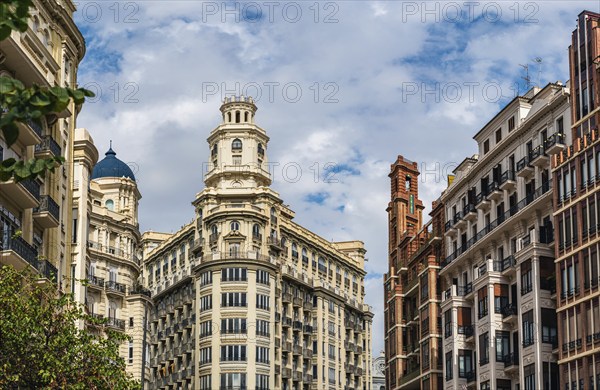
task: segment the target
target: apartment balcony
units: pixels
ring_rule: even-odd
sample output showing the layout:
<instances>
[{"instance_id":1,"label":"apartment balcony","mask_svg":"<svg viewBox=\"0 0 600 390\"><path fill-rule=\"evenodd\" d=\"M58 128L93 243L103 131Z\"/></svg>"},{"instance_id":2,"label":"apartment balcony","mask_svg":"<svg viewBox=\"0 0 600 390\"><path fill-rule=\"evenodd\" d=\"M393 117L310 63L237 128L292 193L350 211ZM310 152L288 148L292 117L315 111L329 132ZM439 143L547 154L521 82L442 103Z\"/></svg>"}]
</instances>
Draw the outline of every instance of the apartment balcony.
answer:
<instances>
[{"instance_id":1,"label":"apartment balcony","mask_svg":"<svg viewBox=\"0 0 600 390\"><path fill-rule=\"evenodd\" d=\"M40 198L40 203L38 207L34 208L33 213L33 218L39 225L45 229L54 228L59 226L60 214L60 208L56 202L48 195L42 195Z\"/></svg>"},{"instance_id":2,"label":"apartment balcony","mask_svg":"<svg viewBox=\"0 0 600 390\"><path fill-rule=\"evenodd\" d=\"M475 207L479 210L483 210L486 211L490 208L491 204L490 200L487 197L487 187L480 192L480 193L476 195Z\"/></svg>"},{"instance_id":3,"label":"apartment balcony","mask_svg":"<svg viewBox=\"0 0 600 390\"><path fill-rule=\"evenodd\" d=\"M282 342L282 351L285 352L292 352L292 344L291 342L285 341L286 342Z\"/></svg>"},{"instance_id":4,"label":"apartment balcony","mask_svg":"<svg viewBox=\"0 0 600 390\"><path fill-rule=\"evenodd\" d=\"M549 158L545 153L545 151L543 145L540 145L532 150L530 154L530 160L531 164L540 168L541 169L545 168L549 166Z\"/></svg>"},{"instance_id":5,"label":"apartment balcony","mask_svg":"<svg viewBox=\"0 0 600 390\"><path fill-rule=\"evenodd\" d=\"M504 356L504 371L508 374L514 373L519 371L519 366L520 362L518 353L514 352Z\"/></svg>"},{"instance_id":6,"label":"apartment balcony","mask_svg":"<svg viewBox=\"0 0 600 390\"><path fill-rule=\"evenodd\" d=\"M44 159L56 157L61 157L61 149L60 145L56 142L52 136L48 135L43 137L42 141L38 144L35 145L35 157Z\"/></svg>"},{"instance_id":7,"label":"apartment balcony","mask_svg":"<svg viewBox=\"0 0 600 390\"><path fill-rule=\"evenodd\" d=\"M516 177L514 171L510 170L508 170L501 174L500 179L499 186L501 190L505 191L509 191L515 188L516 188Z\"/></svg>"},{"instance_id":8,"label":"apartment balcony","mask_svg":"<svg viewBox=\"0 0 600 390\"><path fill-rule=\"evenodd\" d=\"M467 221L474 221L477 219L478 213L476 208L474 204L468 204L466 205L464 210L463 211L463 218Z\"/></svg>"},{"instance_id":9,"label":"apartment balcony","mask_svg":"<svg viewBox=\"0 0 600 390\"><path fill-rule=\"evenodd\" d=\"M108 317L105 326L113 328L119 330L124 330L125 328L125 321L123 320L112 317Z\"/></svg>"},{"instance_id":10,"label":"apartment balcony","mask_svg":"<svg viewBox=\"0 0 600 390\"><path fill-rule=\"evenodd\" d=\"M356 367L355 372L355 376L362 376L363 374L363 368L361 367Z\"/></svg>"},{"instance_id":11,"label":"apartment balcony","mask_svg":"<svg viewBox=\"0 0 600 390\"><path fill-rule=\"evenodd\" d=\"M0 182L0 193L1 193L13 201L19 207L23 209L28 209L36 207L39 205L40 193L40 184L33 180L24 180L17 183L13 177L10 181Z\"/></svg>"},{"instance_id":12,"label":"apartment balcony","mask_svg":"<svg viewBox=\"0 0 600 390\"><path fill-rule=\"evenodd\" d=\"M293 300L293 306L297 307L301 307L303 302L301 297L294 297Z\"/></svg>"},{"instance_id":13,"label":"apartment balcony","mask_svg":"<svg viewBox=\"0 0 600 390\"><path fill-rule=\"evenodd\" d=\"M282 368L281 374L283 379L290 379L292 376L292 370L289 368Z\"/></svg>"},{"instance_id":14,"label":"apartment balcony","mask_svg":"<svg viewBox=\"0 0 600 390\"><path fill-rule=\"evenodd\" d=\"M459 325L457 328L457 334L462 335L467 339L471 338L474 334L474 329L473 325L469 324L467 325Z\"/></svg>"},{"instance_id":15,"label":"apartment balcony","mask_svg":"<svg viewBox=\"0 0 600 390\"><path fill-rule=\"evenodd\" d=\"M55 281L57 280L58 272L57 268L51 263L47 260L38 260L37 268L41 275L46 279Z\"/></svg>"},{"instance_id":16,"label":"apartment balcony","mask_svg":"<svg viewBox=\"0 0 600 390\"><path fill-rule=\"evenodd\" d=\"M445 223L445 227L444 231L446 235L453 236L455 236L457 232L456 226L454 225L453 220L450 220Z\"/></svg>"},{"instance_id":17,"label":"apartment balcony","mask_svg":"<svg viewBox=\"0 0 600 390\"><path fill-rule=\"evenodd\" d=\"M18 270L31 266L37 269L38 262L37 258L38 254L36 249L19 236L11 236L10 233L6 234L3 230L0 230L0 264L11 265Z\"/></svg>"},{"instance_id":18,"label":"apartment balcony","mask_svg":"<svg viewBox=\"0 0 600 390\"><path fill-rule=\"evenodd\" d=\"M29 146L38 144L42 141L42 137L43 131L42 126L32 121L28 121L24 123L22 122L16 122L19 129L19 141L25 146Z\"/></svg>"},{"instance_id":19,"label":"apartment balcony","mask_svg":"<svg viewBox=\"0 0 600 390\"><path fill-rule=\"evenodd\" d=\"M126 291L126 286L123 284L113 281L105 281L105 286L107 294L109 294L124 295Z\"/></svg>"},{"instance_id":20,"label":"apartment balcony","mask_svg":"<svg viewBox=\"0 0 600 390\"><path fill-rule=\"evenodd\" d=\"M94 289L101 290L104 288L104 284L105 282L103 278L99 278L93 275L91 275L87 278L88 282L88 288Z\"/></svg>"},{"instance_id":21,"label":"apartment balcony","mask_svg":"<svg viewBox=\"0 0 600 390\"><path fill-rule=\"evenodd\" d=\"M460 229L466 227L467 223L465 219L463 219L463 214L462 212L458 212L453 218L453 224L455 228Z\"/></svg>"},{"instance_id":22,"label":"apartment balcony","mask_svg":"<svg viewBox=\"0 0 600 390\"><path fill-rule=\"evenodd\" d=\"M270 236L267 239L267 243L271 248L272 249L277 251L281 251L285 248L284 247L282 244L280 239L276 237Z\"/></svg>"},{"instance_id":23,"label":"apartment balcony","mask_svg":"<svg viewBox=\"0 0 600 390\"><path fill-rule=\"evenodd\" d=\"M517 162L517 175L518 177L527 178L531 176L535 171L534 167L530 164L530 158L531 157L527 156Z\"/></svg>"},{"instance_id":24,"label":"apartment balcony","mask_svg":"<svg viewBox=\"0 0 600 390\"><path fill-rule=\"evenodd\" d=\"M281 322L281 313L275 313L275 322L277 323Z\"/></svg>"},{"instance_id":25,"label":"apartment balcony","mask_svg":"<svg viewBox=\"0 0 600 390\"><path fill-rule=\"evenodd\" d=\"M399 384L402 385L406 384L414 380L420 376L420 367L418 366L417 365L415 369L414 367L409 371L405 372L399 379Z\"/></svg>"},{"instance_id":26,"label":"apartment balcony","mask_svg":"<svg viewBox=\"0 0 600 390\"><path fill-rule=\"evenodd\" d=\"M282 318L282 326L285 327L291 327L292 325L292 319L290 317L284 316Z\"/></svg>"},{"instance_id":27,"label":"apartment balcony","mask_svg":"<svg viewBox=\"0 0 600 390\"><path fill-rule=\"evenodd\" d=\"M502 199L504 194L502 190L500 188L498 183L494 181L494 182L489 183L488 188L488 195L487 197L489 200L498 201Z\"/></svg>"},{"instance_id":28,"label":"apartment balcony","mask_svg":"<svg viewBox=\"0 0 600 390\"><path fill-rule=\"evenodd\" d=\"M204 245L204 238L198 238L200 239L195 239L191 248L192 253L196 253L201 252L202 249Z\"/></svg>"},{"instance_id":29,"label":"apartment balcony","mask_svg":"<svg viewBox=\"0 0 600 390\"><path fill-rule=\"evenodd\" d=\"M518 309L516 304L512 303L501 308L502 320L505 323L511 324L515 324L518 318Z\"/></svg>"},{"instance_id":30,"label":"apartment balcony","mask_svg":"<svg viewBox=\"0 0 600 390\"><path fill-rule=\"evenodd\" d=\"M564 141L564 135L560 133L554 133L546 140L545 145L545 149L547 154L552 155L559 153L566 148Z\"/></svg>"},{"instance_id":31,"label":"apartment balcony","mask_svg":"<svg viewBox=\"0 0 600 390\"><path fill-rule=\"evenodd\" d=\"M306 311L312 311L313 307L313 303L308 301L304 301L303 304L303 310Z\"/></svg>"},{"instance_id":32,"label":"apartment balcony","mask_svg":"<svg viewBox=\"0 0 600 390\"><path fill-rule=\"evenodd\" d=\"M307 384L312 383L313 379L313 378L312 374L305 373L304 375L303 373L303 382Z\"/></svg>"},{"instance_id":33,"label":"apartment balcony","mask_svg":"<svg viewBox=\"0 0 600 390\"><path fill-rule=\"evenodd\" d=\"M505 275L510 275L516 272L516 261L514 255L509 255L502 260L501 269L502 274Z\"/></svg>"},{"instance_id":34,"label":"apartment balcony","mask_svg":"<svg viewBox=\"0 0 600 390\"><path fill-rule=\"evenodd\" d=\"M303 353L303 349L301 345L293 345L292 351L293 355L302 355Z\"/></svg>"},{"instance_id":35,"label":"apartment balcony","mask_svg":"<svg viewBox=\"0 0 600 390\"><path fill-rule=\"evenodd\" d=\"M219 232L210 234L209 239L209 245L211 246L216 245L217 242L219 237Z\"/></svg>"},{"instance_id":36,"label":"apartment balcony","mask_svg":"<svg viewBox=\"0 0 600 390\"><path fill-rule=\"evenodd\" d=\"M302 381L302 372L300 371L293 371L292 378L293 381Z\"/></svg>"},{"instance_id":37,"label":"apartment balcony","mask_svg":"<svg viewBox=\"0 0 600 390\"><path fill-rule=\"evenodd\" d=\"M313 355L313 351L312 350L307 348L303 348L303 352L302 354L304 359L311 359Z\"/></svg>"},{"instance_id":38,"label":"apartment balcony","mask_svg":"<svg viewBox=\"0 0 600 390\"><path fill-rule=\"evenodd\" d=\"M304 325L303 330L304 333L307 334L312 334L313 330L313 326L311 325Z\"/></svg>"},{"instance_id":39,"label":"apartment balcony","mask_svg":"<svg viewBox=\"0 0 600 390\"><path fill-rule=\"evenodd\" d=\"M292 294L288 292L287 292L283 294L282 298L282 302L285 303L291 303L293 299Z\"/></svg>"}]
</instances>

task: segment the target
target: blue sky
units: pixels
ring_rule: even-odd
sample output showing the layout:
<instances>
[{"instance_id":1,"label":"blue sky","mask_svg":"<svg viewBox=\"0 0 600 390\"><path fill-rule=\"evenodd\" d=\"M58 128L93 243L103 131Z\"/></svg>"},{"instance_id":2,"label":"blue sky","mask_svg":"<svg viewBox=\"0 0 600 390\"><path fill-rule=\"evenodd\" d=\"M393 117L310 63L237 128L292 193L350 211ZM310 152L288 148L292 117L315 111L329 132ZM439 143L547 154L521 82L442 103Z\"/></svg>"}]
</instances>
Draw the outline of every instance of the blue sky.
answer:
<instances>
[{"instance_id":1,"label":"blue sky","mask_svg":"<svg viewBox=\"0 0 600 390\"><path fill-rule=\"evenodd\" d=\"M119 157L133 166L143 198L140 205L141 229L174 232L193 218L192 199L203 188L202 165L208 159L207 135L220 122L219 103L225 94L245 92L259 98L256 121L272 137L267 150L271 162L275 162L273 187L296 212L296 220L329 240L364 240L367 252L366 301L374 307L373 353L383 350L383 277L387 264L387 216L385 211L389 198L389 167L399 153L420 164L421 170L430 172L419 179L421 197L427 209L445 187L445 176L464 158L477 152L472 136L510 99L526 89L522 64L529 64L533 84L568 80L567 50L576 17L584 8L599 12L599 1L479 2L471 10L461 2L342 1L338 2L228 2L226 10L221 2L159 0L108 2L81 1L75 18L87 41L87 54L79 68L79 84L98 91L98 101L86 104L77 121L91 132L101 153L107 149L110 138ZM533 61L537 56L542 59L541 68ZM296 176L289 166L301 167Z\"/></svg>"}]
</instances>

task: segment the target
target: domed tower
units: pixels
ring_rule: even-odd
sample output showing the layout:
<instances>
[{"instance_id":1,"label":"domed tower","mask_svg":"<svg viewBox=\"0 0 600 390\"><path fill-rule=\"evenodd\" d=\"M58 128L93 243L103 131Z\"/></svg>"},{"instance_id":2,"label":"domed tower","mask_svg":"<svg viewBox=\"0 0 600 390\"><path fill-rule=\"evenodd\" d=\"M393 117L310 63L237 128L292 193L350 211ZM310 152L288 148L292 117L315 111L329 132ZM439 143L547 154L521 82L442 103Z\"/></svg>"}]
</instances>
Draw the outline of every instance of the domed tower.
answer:
<instances>
[{"instance_id":1,"label":"domed tower","mask_svg":"<svg viewBox=\"0 0 600 390\"><path fill-rule=\"evenodd\" d=\"M254 118L257 108L251 97L238 96L225 99L220 109L222 113L222 123L212 131L207 140L209 144L210 154L209 172L205 175L205 186L214 188L225 189L253 188L271 185L271 179L267 163L266 149L269 138L264 130L254 123Z\"/></svg>"},{"instance_id":2,"label":"domed tower","mask_svg":"<svg viewBox=\"0 0 600 390\"><path fill-rule=\"evenodd\" d=\"M102 199L100 199L101 205L112 211L125 215L130 218L128 222L134 225L138 225L138 203L141 196L138 190L136 180L133 172L127 164L116 157L116 154L112 148L112 141L109 149L105 154L105 158L96 164L91 175L91 180L99 185Z\"/></svg>"}]
</instances>

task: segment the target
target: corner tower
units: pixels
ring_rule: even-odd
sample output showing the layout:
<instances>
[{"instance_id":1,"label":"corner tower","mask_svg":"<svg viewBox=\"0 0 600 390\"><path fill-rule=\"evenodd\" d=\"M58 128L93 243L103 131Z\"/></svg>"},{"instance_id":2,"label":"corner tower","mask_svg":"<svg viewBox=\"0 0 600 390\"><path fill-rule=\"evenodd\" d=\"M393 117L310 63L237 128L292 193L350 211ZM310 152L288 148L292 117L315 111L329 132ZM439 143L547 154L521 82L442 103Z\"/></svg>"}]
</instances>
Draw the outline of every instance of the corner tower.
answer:
<instances>
[{"instance_id":1,"label":"corner tower","mask_svg":"<svg viewBox=\"0 0 600 390\"><path fill-rule=\"evenodd\" d=\"M254 123L254 118L257 108L251 97L240 96L236 97L225 98L220 110L222 114L222 123L211 132L207 140L210 150L209 172L205 175L205 183L206 187L222 189L232 189L266 187L271 185L271 177L268 170L266 149L269 139L265 131Z\"/></svg>"}]
</instances>

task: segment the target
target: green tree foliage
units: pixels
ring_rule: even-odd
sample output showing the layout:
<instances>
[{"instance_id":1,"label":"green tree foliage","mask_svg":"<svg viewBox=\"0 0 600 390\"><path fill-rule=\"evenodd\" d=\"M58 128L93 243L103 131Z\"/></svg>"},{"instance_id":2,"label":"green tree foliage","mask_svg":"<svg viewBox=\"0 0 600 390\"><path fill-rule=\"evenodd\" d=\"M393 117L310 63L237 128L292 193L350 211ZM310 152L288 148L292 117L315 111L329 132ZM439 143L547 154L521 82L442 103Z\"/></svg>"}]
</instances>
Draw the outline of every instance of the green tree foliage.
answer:
<instances>
[{"instance_id":1,"label":"green tree foliage","mask_svg":"<svg viewBox=\"0 0 600 390\"><path fill-rule=\"evenodd\" d=\"M27 271L17 272L13 267L3 266L0 271L0 389L7 389L139 389L140 385L125 372L125 362L119 355L119 345L127 340L127 336L117 331L106 329L102 320L86 314L82 306L74 302L72 295L59 293L54 283L41 279ZM76 327L82 321L90 326L83 329Z\"/></svg>"},{"instance_id":2,"label":"green tree foliage","mask_svg":"<svg viewBox=\"0 0 600 390\"><path fill-rule=\"evenodd\" d=\"M9 148L17 141L19 136L19 124L24 125L33 122L40 126L42 125L41 117L58 114L66 109L72 101L77 105L84 104L85 98L95 96L91 91L81 88L76 89L56 87L42 87L35 85L27 88L19 81L9 77L0 77L0 131ZM44 176L47 171L53 172L56 167L64 162L64 158L59 156L45 159L33 159L26 161L19 160L12 158L0 161L0 181L6 181L13 178L17 181L34 178L38 176ZM28 27L27 21L30 16L29 10L32 5L32 0L0 0L0 40L7 39L13 30L24 32Z\"/></svg>"}]
</instances>

